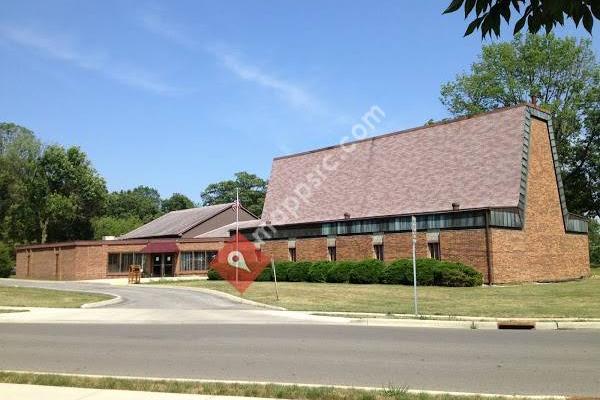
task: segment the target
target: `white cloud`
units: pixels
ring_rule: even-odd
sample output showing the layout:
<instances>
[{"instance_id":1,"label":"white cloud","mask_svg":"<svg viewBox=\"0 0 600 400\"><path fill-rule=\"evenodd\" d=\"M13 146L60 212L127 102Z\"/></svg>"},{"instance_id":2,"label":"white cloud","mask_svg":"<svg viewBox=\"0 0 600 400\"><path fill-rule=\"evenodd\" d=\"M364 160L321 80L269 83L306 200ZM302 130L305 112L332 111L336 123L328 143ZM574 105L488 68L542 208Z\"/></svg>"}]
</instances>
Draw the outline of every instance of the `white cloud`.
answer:
<instances>
[{"instance_id":1,"label":"white cloud","mask_svg":"<svg viewBox=\"0 0 600 400\"><path fill-rule=\"evenodd\" d=\"M273 74L263 70L251 63L243 62L240 57L223 46L217 46L199 42L184 32L182 28L166 21L157 9L144 13L141 17L142 24L146 29L179 45L191 50L201 49L215 57L218 63L238 78L255 84L275 92L291 105L315 112L321 111L324 109L317 98L300 85L274 76Z\"/></svg>"},{"instance_id":2,"label":"white cloud","mask_svg":"<svg viewBox=\"0 0 600 400\"><path fill-rule=\"evenodd\" d=\"M0 37L20 46L30 48L48 56L74 65L83 69L99 73L106 77L126 85L159 94L176 94L179 90L163 82L153 74L145 70L115 61L105 52L94 52L89 50L83 51L78 49L72 38L58 35L54 35L27 27L19 27L4 25L0 25Z\"/></svg>"},{"instance_id":3,"label":"white cloud","mask_svg":"<svg viewBox=\"0 0 600 400\"><path fill-rule=\"evenodd\" d=\"M306 109L311 109L316 110L319 104L316 98L315 98L299 85L277 78L272 75L261 70L256 66L242 62L239 57L231 52L222 50L213 50L211 51L222 65L240 79L251 82L268 89L275 91L284 99L292 105Z\"/></svg>"}]
</instances>

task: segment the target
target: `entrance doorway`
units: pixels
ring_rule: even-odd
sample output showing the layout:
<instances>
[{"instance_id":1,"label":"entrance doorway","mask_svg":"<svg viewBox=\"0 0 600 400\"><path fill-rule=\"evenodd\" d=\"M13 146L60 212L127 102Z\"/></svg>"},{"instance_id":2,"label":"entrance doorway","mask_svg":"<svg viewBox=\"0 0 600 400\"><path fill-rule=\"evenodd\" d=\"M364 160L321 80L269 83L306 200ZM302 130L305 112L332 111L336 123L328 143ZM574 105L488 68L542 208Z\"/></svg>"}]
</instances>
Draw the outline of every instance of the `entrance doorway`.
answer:
<instances>
[{"instance_id":1,"label":"entrance doorway","mask_svg":"<svg viewBox=\"0 0 600 400\"><path fill-rule=\"evenodd\" d=\"M157 277L174 276L174 263L175 257L174 253L153 253L152 256L152 276Z\"/></svg>"}]
</instances>

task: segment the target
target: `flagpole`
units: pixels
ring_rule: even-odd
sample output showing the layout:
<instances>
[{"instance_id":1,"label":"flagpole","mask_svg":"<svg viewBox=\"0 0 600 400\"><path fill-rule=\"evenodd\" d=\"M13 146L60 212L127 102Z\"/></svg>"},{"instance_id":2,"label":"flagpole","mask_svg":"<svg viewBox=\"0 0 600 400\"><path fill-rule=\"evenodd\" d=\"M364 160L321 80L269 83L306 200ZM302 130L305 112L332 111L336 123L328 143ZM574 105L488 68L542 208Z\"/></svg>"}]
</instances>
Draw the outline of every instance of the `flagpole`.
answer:
<instances>
[{"instance_id":1,"label":"flagpole","mask_svg":"<svg viewBox=\"0 0 600 400\"><path fill-rule=\"evenodd\" d=\"M239 188L236 188L236 254L240 255L239 254L239 210L240 206L239 201ZM236 284L238 283L239 259L236 263L237 268L236 269Z\"/></svg>"}]
</instances>

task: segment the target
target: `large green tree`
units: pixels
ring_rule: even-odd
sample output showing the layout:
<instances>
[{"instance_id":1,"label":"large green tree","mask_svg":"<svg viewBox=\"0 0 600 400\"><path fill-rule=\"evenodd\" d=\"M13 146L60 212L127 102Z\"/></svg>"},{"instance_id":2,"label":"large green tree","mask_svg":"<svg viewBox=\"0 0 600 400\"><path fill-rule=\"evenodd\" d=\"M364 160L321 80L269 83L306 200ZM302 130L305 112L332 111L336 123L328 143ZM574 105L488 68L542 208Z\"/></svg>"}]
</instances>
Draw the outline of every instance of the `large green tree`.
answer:
<instances>
[{"instance_id":1,"label":"large green tree","mask_svg":"<svg viewBox=\"0 0 600 400\"><path fill-rule=\"evenodd\" d=\"M253 174L243 171L235 174L234 180L226 180L208 185L205 190L200 194L204 205L210 205L234 202L236 199L236 189L239 189L240 202L244 207L257 216L261 215L267 188L267 181Z\"/></svg>"},{"instance_id":2,"label":"large green tree","mask_svg":"<svg viewBox=\"0 0 600 400\"><path fill-rule=\"evenodd\" d=\"M10 123L0 123L0 238L12 248L15 244L36 241L39 236L39 228L34 210L30 203L33 188L35 188L35 178L43 148L41 143L29 129Z\"/></svg>"},{"instance_id":3,"label":"large green tree","mask_svg":"<svg viewBox=\"0 0 600 400\"><path fill-rule=\"evenodd\" d=\"M92 166L85 153L75 146L67 149L56 145L44 147L30 130L11 123L2 123L0 128L0 216L2 223L0 230L3 239L11 247L18 243L23 243L70 240L75 239L90 239L93 235L91 220L100 213L104 206L106 191L105 183Z\"/></svg>"},{"instance_id":4,"label":"large green tree","mask_svg":"<svg viewBox=\"0 0 600 400\"><path fill-rule=\"evenodd\" d=\"M105 215L120 218L125 218L133 216L137 217L141 222L146 223L155 218L161 215L161 207L162 201L159 193L156 189L145 186L139 186L133 189L109 193Z\"/></svg>"},{"instance_id":5,"label":"large green tree","mask_svg":"<svg viewBox=\"0 0 600 400\"><path fill-rule=\"evenodd\" d=\"M94 239L99 240L106 236L120 236L137 228L142 225L141 220L136 216L117 217L109 216L101 216L92 220L92 224L94 233Z\"/></svg>"},{"instance_id":6,"label":"large green tree","mask_svg":"<svg viewBox=\"0 0 600 400\"><path fill-rule=\"evenodd\" d=\"M181 210L195 207L194 202L186 196L182 194L178 193L174 193L172 196L166 199L162 200L162 205L161 205L163 213L167 213L173 211Z\"/></svg>"},{"instance_id":7,"label":"large green tree","mask_svg":"<svg viewBox=\"0 0 600 400\"><path fill-rule=\"evenodd\" d=\"M529 34L516 36L513 41L484 45L479 59L472 64L469 72L458 75L455 80L441 86L441 101L454 116L470 115L503 106L509 106L528 101L533 93L539 100L539 105L552 115L563 179L569 209L574 212L592 216L600 214L600 184L599 175L600 157L599 106L600 68L589 40L576 41L572 38L557 38L551 34L543 36Z\"/></svg>"},{"instance_id":8,"label":"large green tree","mask_svg":"<svg viewBox=\"0 0 600 400\"><path fill-rule=\"evenodd\" d=\"M34 205L40 229L40 240L43 244L47 241L59 241L81 239L89 239L93 238L92 219L100 214L105 204L107 192L105 181L92 166L86 154L77 147L64 148L55 144L46 148L40 160L34 183L32 204Z\"/></svg>"},{"instance_id":9,"label":"large green tree","mask_svg":"<svg viewBox=\"0 0 600 400\"><path fill-rule=\"evenodd\" d=\"M465 37L479 28L483 37L495 35L499 37L501 29L501 20L504 19L507 24L511 21L512 13L517 14L518 18L514 27L515 34L527 26L529 33L536 33L543 27L548 34L557 24L564 25L566 19L572 20L577 27L581 22L585 30L591 34L595 18L600 20L600 1L596 0L452 0L444 13L452 13L464 8L465 19L472 17L465 33Z\"/></svg>"}]
</instances>

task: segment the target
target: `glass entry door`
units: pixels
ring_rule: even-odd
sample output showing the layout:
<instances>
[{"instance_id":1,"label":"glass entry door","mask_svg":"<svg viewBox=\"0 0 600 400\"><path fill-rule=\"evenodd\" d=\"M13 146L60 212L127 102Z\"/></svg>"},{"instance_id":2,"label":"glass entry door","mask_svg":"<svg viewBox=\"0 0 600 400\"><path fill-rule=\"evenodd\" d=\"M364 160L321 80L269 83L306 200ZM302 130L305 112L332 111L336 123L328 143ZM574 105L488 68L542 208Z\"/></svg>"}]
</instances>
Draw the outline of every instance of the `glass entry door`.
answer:
<instances>
[{"instance_id":1,"label":"glass entry door","mask_svg":"<svg viewBox=\"0 0 600 400\"><path fill-rule=\"evenodd\" d=\"M173 253L156 253L152 255L152 276L157 277L174 276L174 260L175 258Z\"/></svg>"}]
</instances>

